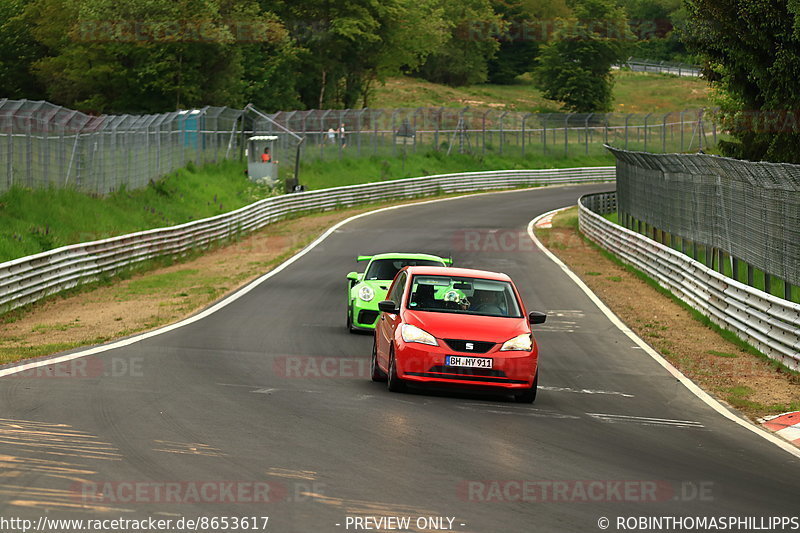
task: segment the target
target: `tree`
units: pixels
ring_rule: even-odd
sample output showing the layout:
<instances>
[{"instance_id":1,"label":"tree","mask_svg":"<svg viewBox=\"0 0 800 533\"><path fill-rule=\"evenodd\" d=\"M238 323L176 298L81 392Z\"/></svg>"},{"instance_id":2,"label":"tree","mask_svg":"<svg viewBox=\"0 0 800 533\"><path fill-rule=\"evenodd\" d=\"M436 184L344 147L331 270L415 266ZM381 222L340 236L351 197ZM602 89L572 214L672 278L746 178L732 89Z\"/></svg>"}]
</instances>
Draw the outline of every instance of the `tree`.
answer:
<instances>
[{"instance_id":1,"label":"tree","mask_svg":"<svg viewBox=\"0 0 800 533\"><path fill-rule=\"evenodd\" d=\"M287 1L270 4L287 24L292 35L301 47L298 85L302 102L310 108L341 107L351 108L365 101L374 82L383 80L386 76L399 73L402 68L414 68L432 51L439 48L445 37L447 26L436 0L306 0L302 2Z\"/></svg>"},{"instance_id":2,"label":"tree","mask_svg":"<svg viewBox=\"0 0 800 533\"><path fill-rule=\"evenodd\" d=\"M776 0L757 2L750 0L686 0L689 22L683 37L689 48L706 58L706 74L720 95L720 118L722 126L732 134L735 140L719 142L720 148L725 155L752 160L800 163L800 88L796 82L800 77L800 3L796 0Z\"/></svg>"},{"instance_id":3,"label":"tree","mask_svg":"<svg viewBox=\"0 0 800 533\"><path fill-rule=\"evenodd\" d=\"M432 82L458 86L485 82L488 77L488 64L500 46L496 37L497 33L505 31L506 26L501 17L494 12L488 0L440 0L445 20L451 23L451 32L448 38L437 51L430 54L427 59L417 70L420 76Z\"/></svg>"},{"instance_id":4,"label":"tree","mask_svg":"<svg viewBox=\"0 0 800 533\"><path fill-rule=\"evenodd\" d=\"M560 20L552 42L541 49L535 76L537 81L547 99L563 102L564 108L571 111L584 113L610 111L613 102L611 66L627 58L627 50L633 36L628 26L625 10L617 6L610 0L575 0L572 17Z\"/></svg>"},{"instance_id":5,"label":"tree","mask_svg":"<svg viewBox=\"0 0 800 533\"><path fill-rule=\"evenodd\" d=\"M630 53L637 57L655 60L695 62L694 58L689 55L684 44L679 37L679 31L685 24L686 13L681 0L621 0L620 5L626 9L632 30L638 39Z\"/></svg>"},{"instance_id":6,"label":"tree","mask_svg":"<svg viewBox=\"0 0 800 533\"><path fill-rule=\"evenodd\" d=\"M496 14L500 16L506 24L506 30L498 33L499 47L494 57L488 61L488 82L499 84L513 84L519 75L530 72L535 68L540 44L545 40L548 22L556 18L568 16L571 12L563 0L542 1L538 0L492 0L492 6Z\"/></svg>"},{"instance_id":7,"label":"tree","mask_svg":"<svg viewBox=\"0 0 800 533\"><path fill-rule=\"evenodd\" d=\"M25 13L37 41L47 49L47 55L33 63L33 70L46 85L48 98L56 103L87 111L102 113L138 112L157 112L210 105L242 106L249 91L253 92L258 86L245 71L244 51L240 41L245 31L248 44L258 50L284 45L288 35L274 16L261 12L257 3L245 1L209 0L200 3L176 2L168 0L32 0Z\"/></svg>"},{"instance_id":8,"label":"tree","mask_svg":"<svg viewBox=\"0 0 800 533\"><path fill-rule=\"evenodd\" d=\"M30 69L31 64L43 56L45 52L44 48L34 39L27 25L22 17L26 6L26 0L3 0L0 4L0 50L5 51L0 57L0 95L7 98L20 99L36 99L43 98L45 94L44 88Z\"/></svg>"}]
</instances>

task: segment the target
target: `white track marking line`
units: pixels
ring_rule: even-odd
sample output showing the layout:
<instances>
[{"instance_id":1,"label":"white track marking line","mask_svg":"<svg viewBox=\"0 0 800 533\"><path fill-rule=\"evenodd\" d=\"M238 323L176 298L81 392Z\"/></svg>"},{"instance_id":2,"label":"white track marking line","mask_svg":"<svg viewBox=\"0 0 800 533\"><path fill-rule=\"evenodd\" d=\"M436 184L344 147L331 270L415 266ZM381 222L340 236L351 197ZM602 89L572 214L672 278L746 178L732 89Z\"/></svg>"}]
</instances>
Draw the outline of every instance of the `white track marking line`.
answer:
<instances>
[{"instance_id":1,"label":"white track marking line","mask_svg":"<svg viewBox=\"0 0 800 533\"><path fill-rule=\"evenodd\" d=\"M619 422L636 423L647 425L673 426L682 427L705 428L705 426L699 422L686 420L677 420L656 418L625 415L594 413L587 413L588 416L603 421L613 423Z\"/></svg>"},{"instance_id":2,"label":"white track marking line","mask_svg":"<svg viewBox=\"0 0 800 533\"><path fill-rule=\"evenodd\" d=\"M348 223L363 217L387 211L408 207L455 200L486 195L515 193L522 190L531 191L543 190L566 187L563 185L552 185L544 187L534 187L527 189L513 189L474 194L467 194L446 198L441 198L418 202L391 206L380 208L350 217L332 226L306 247L267 273L202 311L181 321L147 332L134 335L125 339L64 355L20 364L15 366L0 369L0 378L44 366L53 365L131 345L140 341L166 333L203 319L232 303L251 291L256 287L284 270L311 251L341 227Z\"/></svg>"},{"instance_id":3,"label":"white track marking line","mask_svg":"<svg viewBox=\"0 0 800 533\"><path fill-rule=\"evenodd\" d=\"M686 387L693 394L720 414L739 425L760 436L796 457L800 459L800 450L792 444L741 418L733 413L689 379L637 335L620 320L585 283L539 241L534 232L534 225L541 218L572 207L568 206L541 215L529 222L527 229L529 236L540 250L563 270L584 292L600 310L614 325Z\"/></svg>"},{"instance_id":4,"label":"white track marking line","mask_svg":"<svg viewBox=\"0 0 800 533\"><path fill-rule=\"evenodd\" d=\"M595 390L589 389L578 389L566 387L540 386L537 387L541 390L545 390L553 392L565 392L595 395L615 395L633 399L634 395L616 391Z\"/></svg>"}]
</instances>

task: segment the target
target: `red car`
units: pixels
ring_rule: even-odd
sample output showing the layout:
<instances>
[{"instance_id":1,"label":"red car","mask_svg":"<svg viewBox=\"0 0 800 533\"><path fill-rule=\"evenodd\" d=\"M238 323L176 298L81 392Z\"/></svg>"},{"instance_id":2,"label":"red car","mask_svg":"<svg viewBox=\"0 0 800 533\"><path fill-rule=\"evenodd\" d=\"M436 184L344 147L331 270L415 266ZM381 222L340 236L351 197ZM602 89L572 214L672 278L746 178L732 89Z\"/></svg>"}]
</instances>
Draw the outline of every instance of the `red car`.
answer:
<instances>
[{"instance_id":1,"label":"red car","mask_svg":"<svg viewBox=\"0 0 800 533\"><path fill-rule=\"evenodd\" d=\"M536 397L538 377L538 348L529 324L543 324L547 315L536 312L527 313L518 292L511 279L506 274L470 269L416 266L403 268L395 277L385 300L378 304L381 313L376 325L371 367L373 381L387 381L389 390L402 392L407 382L457 385L472 388L497 388L513 393L518 402L532 403Z\"/></svg>"}]
</instances>

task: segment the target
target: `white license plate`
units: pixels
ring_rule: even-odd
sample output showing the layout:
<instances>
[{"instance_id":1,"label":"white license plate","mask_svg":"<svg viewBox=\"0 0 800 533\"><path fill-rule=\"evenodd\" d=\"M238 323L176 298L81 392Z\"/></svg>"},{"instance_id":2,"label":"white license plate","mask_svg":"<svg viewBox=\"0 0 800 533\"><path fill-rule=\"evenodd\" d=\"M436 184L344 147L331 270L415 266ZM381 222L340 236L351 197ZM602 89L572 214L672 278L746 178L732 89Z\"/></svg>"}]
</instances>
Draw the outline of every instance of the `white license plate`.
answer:
<instances>
[{"instance_id":1,"label":"white license plate","mask_svg":"<svg viewBox=\"0 0 800 533\"><path fill-rule=\"evenodd\" d=\"M490 358L482 358L458 356L454 356L446 356L445 364L449 366L470 367L491 369L494 361Z\"/></svg>"}]
</instances>

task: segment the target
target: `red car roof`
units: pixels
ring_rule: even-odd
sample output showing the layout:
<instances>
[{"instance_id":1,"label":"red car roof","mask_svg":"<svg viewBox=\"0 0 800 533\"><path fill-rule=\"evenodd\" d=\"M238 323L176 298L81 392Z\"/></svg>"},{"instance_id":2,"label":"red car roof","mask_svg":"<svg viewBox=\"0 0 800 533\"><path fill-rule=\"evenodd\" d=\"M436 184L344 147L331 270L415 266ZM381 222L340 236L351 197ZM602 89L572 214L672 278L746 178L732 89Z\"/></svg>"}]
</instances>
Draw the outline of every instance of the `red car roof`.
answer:
<instances>
[{"instance_id":1,"label":"red car roof","mask_svg":"<svg viewBox=\"0 0 800 533\"><path fill-rule=\"evenodd\" d=\"M447 267L421 266L407 266L401 270L407 270L410 275L440 275L458 277L477 278L501 281L511 281L510 277L503 273L474 269Z\"/></svg>"}]
</instances>

